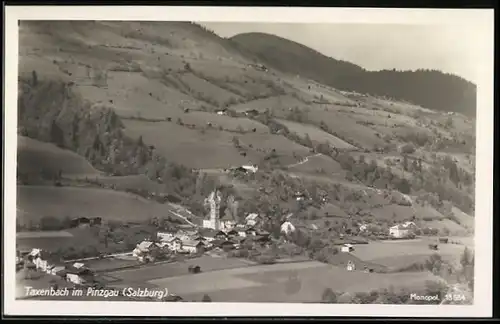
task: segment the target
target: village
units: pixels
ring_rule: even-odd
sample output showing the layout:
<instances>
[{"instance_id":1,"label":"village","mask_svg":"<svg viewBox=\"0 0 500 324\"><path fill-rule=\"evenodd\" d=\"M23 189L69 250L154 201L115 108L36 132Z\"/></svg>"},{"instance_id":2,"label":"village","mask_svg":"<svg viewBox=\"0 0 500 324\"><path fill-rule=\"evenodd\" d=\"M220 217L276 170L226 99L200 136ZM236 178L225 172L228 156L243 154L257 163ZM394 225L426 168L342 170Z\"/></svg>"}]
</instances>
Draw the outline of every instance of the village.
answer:
<instances>
[{"instance_id":1,"label":"village","mask_svg":"<svg viewBox=\"0 0 500 324\"><path fill-rule=\"evenodd\" d=\"M179 260L191 259L195 262L187 267L187 273L196 274L205 270L194 261L202 256L217 259L234 257L247 258L257 264L273 264L277 262L294 262L307 261L309 258L284 258L279 255L278 246L286 244L296 230L295 226L289 215L280 226L280 235L277 239L267 231L262 229L263 218L258 213L250 213L244 218L244 222L238 222L226 214L221 217L219 212L221 200L220 192L215 189L205 201L210 208L209 217L203 221L202 226L179 229L175 231L159 231L150 237L137 243L132 252L119 254L121 259L129 260L134 267L144 267L167 262L179 262ZM30 251L17 251L17 257L16 262L19 270L32 271L59 279L51 279L52 286L58 287L57 280L65 282L71 287L91 287L104 289L110 287L97 278L105 271L93 268L93 264L99 260L119 256L117 255L103 255L98 258L90 258L63 262L50 253L39 248L34 248ZM413 221L391 226L387 235L387 239L414 239L416 226ZM356 244L351 244L347 236L341 233L340 238L347 242L338 246L338 252L348 254L355 250ZM349 259L344 268L350 271L360 270L367 272L374 272L367 266L361 267ZM370 232L370 224L359 224L359 233ZM428 247L437 251L437 244ZM305 199L300 194L297 199ZM447 243L442 239L440 243ZM182 299L178 297L173 301Z\"/></svg>"}]
</instances>

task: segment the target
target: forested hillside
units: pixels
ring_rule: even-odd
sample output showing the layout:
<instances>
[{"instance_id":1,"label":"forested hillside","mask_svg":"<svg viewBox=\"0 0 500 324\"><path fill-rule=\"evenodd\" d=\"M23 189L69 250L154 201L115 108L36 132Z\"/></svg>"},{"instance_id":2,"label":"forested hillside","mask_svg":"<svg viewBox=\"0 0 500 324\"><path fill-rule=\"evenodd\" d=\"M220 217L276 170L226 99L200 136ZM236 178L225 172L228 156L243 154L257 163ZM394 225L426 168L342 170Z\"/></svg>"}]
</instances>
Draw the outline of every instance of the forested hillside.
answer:
<instances>
[{"instance_id":1,"label":"forested hillside","mask_svg":"<svg viewBox=\"0 0 500 324\"><path fill-rule=\"evenodd\" d=\"M370 94L410 102L433 110L458 112L471 116L475 116L476 104L476 85L460 77L438 71L421 69L414 71L385 70L372 72L354 64L328 57L303 45L272 35L261 33L247 33L234 36L230 39L235 43L253 53L266 63L283 71L299 75L342 90Z\"/></svg>"}]
</instances>

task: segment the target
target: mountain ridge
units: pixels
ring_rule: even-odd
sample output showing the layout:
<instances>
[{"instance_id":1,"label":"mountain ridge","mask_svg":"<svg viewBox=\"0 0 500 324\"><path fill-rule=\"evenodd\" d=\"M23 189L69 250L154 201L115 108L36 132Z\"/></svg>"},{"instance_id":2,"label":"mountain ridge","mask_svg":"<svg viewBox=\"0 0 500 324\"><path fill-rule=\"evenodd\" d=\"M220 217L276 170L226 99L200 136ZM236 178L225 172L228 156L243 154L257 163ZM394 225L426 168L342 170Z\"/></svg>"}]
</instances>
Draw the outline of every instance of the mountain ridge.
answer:
<instances>
[{"instance_id":1,"label":"mountain ridge","mask_svg":"<svg viewBox=\"0 0 500 324\"><path fill-rule=\"evenodd\" d=\"M237 44L258 57L267 64L280 70L304 76L321 83L346 91L353 91L403 100L428 108L440 111L449 111L463 113L474 118L476 107L476 91L477 87L474 83L454 74L430 69L402 70L390 69L370 71L354 63L333 58L303 44L275 35L258 32L238 34L227 39Z\"/></svg>"}]
</instances>

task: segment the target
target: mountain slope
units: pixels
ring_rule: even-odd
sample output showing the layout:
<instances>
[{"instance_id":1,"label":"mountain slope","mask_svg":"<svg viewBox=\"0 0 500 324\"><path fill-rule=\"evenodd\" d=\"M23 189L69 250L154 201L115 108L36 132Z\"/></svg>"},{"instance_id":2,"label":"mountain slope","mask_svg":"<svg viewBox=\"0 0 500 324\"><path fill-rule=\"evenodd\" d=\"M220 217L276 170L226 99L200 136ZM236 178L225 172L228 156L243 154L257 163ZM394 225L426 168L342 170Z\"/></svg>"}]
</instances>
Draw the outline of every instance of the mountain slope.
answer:
<instances>
[{"instance_id":1,"label":"mountain slope","mask_svg":"<svg viewBox=\"0 0 500 324\"><path fill-rule=\"evenodd\" d=\"M388 97L411 102L427 108L443 111L450 111L463 113L475 117L476 103L476 86L472 83L461 78L453 75L431 70L406 71L386 70L371 72L351 63L328 57L303 45L277 36L261 33L247 33L233 36L230 40L253 53L266 63L283 71L300 75L342 90L353 91Z\"/></svg>"},{"instance_id":2,"label":"mountain slope","mask_svg":"<svg viewBox=\"0 0 500 324\"><path fill-rule=\"evenodd\" d=\"M109 188L149 191L175 196L197 216L204 216L203 200L217 183L232 184L228 189L241 203L240 215L253 212L277 216L276 205L286 214L292 210L298 217L313 220L310 210L320 210L326 199L353 217L348 221L353 229L358 221L384 222L384 226L413 217L412 208L394 209L391 199L399 191L412 196L420 204L430 204L444 213L441 202L450 201L465 213L473 213L475 132L473 120L458 114L448 115L409 104L373 96L363 96L339 91L325 82L315 82L295 75L294 66L283 72L269 66L265 67L242 47L205 30L196 24L175 22L48 22L22 21L20 29L19 133L23 136L52 143L83 156L98 170L104 173L98 180ZM249 175L227 172L228 168L243 164L258 164L259 172ZM334 75L364 74L363 70L349 63L343 63ZM310 198L305 205L297 204L296 192L305 192ZM332 221L330 226L342 231L342 224ZM298 48L296 62L301 61L303 48ZM323 65L326 70L331 59L324 57ZM417 213L416 217L425 224L426 220ZM381 213L371 212L378 207Z\"/></svg>"}]
</instances>

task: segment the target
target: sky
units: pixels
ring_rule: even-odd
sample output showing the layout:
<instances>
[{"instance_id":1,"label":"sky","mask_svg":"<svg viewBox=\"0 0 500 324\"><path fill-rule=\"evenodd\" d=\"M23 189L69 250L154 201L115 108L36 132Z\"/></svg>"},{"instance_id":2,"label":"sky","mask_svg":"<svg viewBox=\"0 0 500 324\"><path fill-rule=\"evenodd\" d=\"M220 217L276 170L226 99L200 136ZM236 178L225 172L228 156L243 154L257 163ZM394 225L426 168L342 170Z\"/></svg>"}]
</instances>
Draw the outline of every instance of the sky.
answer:
<instances>
[{"instance_id":1,"label":"sky","mask_svg":"<svg viewBox=\"0 0 500 324\"><path fill-rule=\"evenodd\" d=\"M305 45L327 56L354 63L368 70L395 69L402 70L435 69L448 73L453 73L473 82L477 80L477 64L480 53L477 49L481 47L477 42L477 31L470 25L403 25L373 24L275 23L251 23L241 22L233 23L204 22L200 23L223 37L230 37L240 33L253 32L262 32L276 35Z\"/></svg>"}]
</instances>

